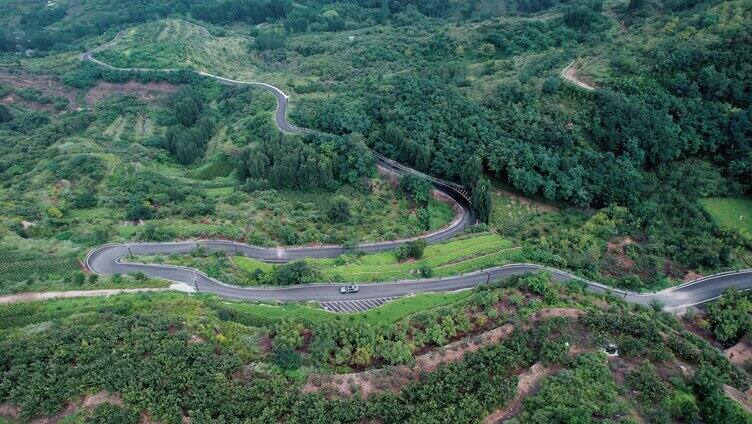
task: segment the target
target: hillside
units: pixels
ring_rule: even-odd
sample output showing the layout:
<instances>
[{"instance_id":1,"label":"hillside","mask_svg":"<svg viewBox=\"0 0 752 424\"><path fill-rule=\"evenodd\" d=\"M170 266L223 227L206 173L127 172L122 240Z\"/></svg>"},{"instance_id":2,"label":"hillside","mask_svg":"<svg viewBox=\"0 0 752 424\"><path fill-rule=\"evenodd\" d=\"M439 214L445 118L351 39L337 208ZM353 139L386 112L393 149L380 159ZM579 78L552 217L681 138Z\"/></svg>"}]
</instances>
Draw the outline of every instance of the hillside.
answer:
<instances>
[{"instance_id":1,"label":"hillside","mask_svg":"<svg viewBox=\"0 0 752 424\"><path fill-rule=\"evenodd\" d=\"M746 0L568 0L158 0L0 0L0 131L0 423L442 423L752 423L752 318L752 125L752 4Z\"/></svg>"}]
</instances>

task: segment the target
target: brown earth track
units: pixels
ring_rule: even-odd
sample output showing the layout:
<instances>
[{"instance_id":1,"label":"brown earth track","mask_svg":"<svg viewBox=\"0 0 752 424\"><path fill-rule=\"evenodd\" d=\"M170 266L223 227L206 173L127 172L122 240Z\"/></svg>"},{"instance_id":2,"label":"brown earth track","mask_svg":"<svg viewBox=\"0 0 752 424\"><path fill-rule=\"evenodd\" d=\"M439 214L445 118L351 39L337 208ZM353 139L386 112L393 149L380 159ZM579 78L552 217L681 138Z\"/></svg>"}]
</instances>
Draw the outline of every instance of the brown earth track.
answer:
<instances>
[{"instance_id":1,"label":"brown earth track","mask_svg":"<svg viewBox=\"0 0 752 424\"><path fill-rule=\"evenodd\" d=\"M365 399L378 393L387 391L397 392L408 383L418 380L422 373L434 371L439 365L451 363L461 360L465 354L476 351L486 346L495 344L509 336L515 328L512 324L506 324L476 336L463 339L426 353L417 357L414 365L409 366L404 365L353 373L330 375L310 375L302 390L306 393L323 391L330 395L337 396L351 396L358 393ZM530 316L530 322L534 322L544 319L555 317L563 317L576 318L583 314L584 310L573 308L548 308L537 311Z\"/></svg>"}]
</instances>

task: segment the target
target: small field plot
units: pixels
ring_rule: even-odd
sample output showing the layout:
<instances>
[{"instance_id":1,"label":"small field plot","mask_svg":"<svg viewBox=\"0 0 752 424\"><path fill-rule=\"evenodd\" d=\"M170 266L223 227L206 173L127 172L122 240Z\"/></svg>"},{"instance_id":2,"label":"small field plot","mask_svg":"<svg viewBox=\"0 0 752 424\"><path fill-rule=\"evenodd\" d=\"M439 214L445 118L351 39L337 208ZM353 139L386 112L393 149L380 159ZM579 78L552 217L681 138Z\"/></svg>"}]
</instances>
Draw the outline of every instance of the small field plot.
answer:
<instances>
[{"instance_id":1,"label":"small field plot","mask_svg":"<svg viewBox=\"0 0 752 424\"><path fill-rule=\"evenodd\" d=\"M712 216L720 226L726 229L737 231L747 238L752 238L752 199L740 198L709 198L701 200L702 205Z\"/></svg>"},{"instance_id":2,"label":"small field plot","mask_svg":"<svg viewBox=\"0 0 752 424\"><path fill-rule=\"evenodd\" d=\"M496 228L501 234L509 236L516 236L522 228L533 220L546 214L557 211L555 207L520 196L516 195L505 190L498 189L493 191L493 210L491 216L490 224Z\"/></svg>"}]
</instances>

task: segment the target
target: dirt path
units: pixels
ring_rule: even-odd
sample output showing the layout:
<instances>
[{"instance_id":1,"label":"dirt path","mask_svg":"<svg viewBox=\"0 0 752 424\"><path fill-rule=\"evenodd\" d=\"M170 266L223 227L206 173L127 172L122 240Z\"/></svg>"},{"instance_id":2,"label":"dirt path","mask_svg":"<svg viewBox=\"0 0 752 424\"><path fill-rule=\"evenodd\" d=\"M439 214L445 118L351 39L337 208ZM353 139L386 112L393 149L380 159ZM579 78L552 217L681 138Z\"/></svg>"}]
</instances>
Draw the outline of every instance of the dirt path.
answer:
<instances>
[{"instance_id":1,"label":"dirt path","mask_svg":"<svg viewBox=\"0 0 752 424\"><path fill-rule=\"evenodd\" d=\"M184 284L175 283L169 287L157 288L110 289L66 291L22 293L11 295L0 296L0 304L7 304L55 299L83 297L95 297L108 296L126 293L159 292L174 290L178 291L193 292L192 288Z\"/></svg>"},{"instance_id":2,"label":"dirt path","mask_svg":"<svg viewBox=\"0 0 752 424\"><path fill-rule=\"evenodd\" d=\"M747 412L752 413L752 402L748 396L743 392L733 387L725 384L723 389L725 394L730 398L734 400Z\"/></svg>"},{"instance_id":3,"label":"dirt path","mask_svg":"<svg viewBox=\"0 0 752 424\"><path fill-rule=\"evenodd\" d=\"M359 393L365 399L383 391L397 392L408 383L418 380L421 374L433 371L440 365L460 361L467 353L477 351L483 347L495 344L509 336L515 328L512 324L506 324L476 336L462 339L417 357L414 365L410 366L405 365L372 370L356 373L325 375L311 375L303 389L304 393L323 391L328 394L340 396L349 396ZM531 315L530 322L534 322L551 317L565 317L576 318L583 314L583 310L572 308L550 308L537 311Z\"/></svg>"},{"instance_id":4,"label":"dirt path","mask_svg":"<svg viewBox=\"0 0 752 424\"><path fill-rule=\"evenodd\" d=\"M555 370L547 368L540 363L536 363L527 371L518 377L518 383L516 393L514 398L509 405L504 408L495 411L484 419L483 424L493 424L500 423L516 414L521 408L523 399L536 389L541 379L551 374Z\"/></svg>"},{"instance_id":5,"label":"dirt path","mask_svg":"<svg viewBox=\"0 0 752 424\"><path fill-rule=\"evenodd\" d=\"M591 91L595 90L595 87L579 79L577 75L577 67L574 60L570 64L570 65L563 69L562 74L563 78L586 90Z\"/></svg>"}]
</instances>

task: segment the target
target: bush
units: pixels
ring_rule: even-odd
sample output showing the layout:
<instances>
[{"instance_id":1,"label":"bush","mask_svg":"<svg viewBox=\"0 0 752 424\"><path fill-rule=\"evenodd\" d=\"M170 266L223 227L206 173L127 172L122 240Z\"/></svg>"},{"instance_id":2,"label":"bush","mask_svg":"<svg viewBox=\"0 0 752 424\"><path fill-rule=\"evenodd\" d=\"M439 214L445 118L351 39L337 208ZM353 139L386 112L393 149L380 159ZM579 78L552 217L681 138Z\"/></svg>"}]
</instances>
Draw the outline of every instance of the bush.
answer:
<instances>
[{"instance_id":1,"label":"bush","mask_svg":"<svg viewBox=\"0 0 752 424\"><path fill-rule=\"evenodd\" d=\"M75 286L80 286L84 284L86 280L86 276L82 272L78 272L76 273L75 273L72 279L72 284L77 285Z\"/></svg>"},{"instance_id":2,"label":"bush","mask_svg":"<svg viewBox=\"0 0 752 424\"><path fill-rule=\"evenodd\" d=\"M639 393L639 398L644 402L660 402L668 395L668 390L658 374L654 366L647 361L626 375L626 382L631 388Z\"/></svg>"},{"instance_id":3,"label":"bush","mask_svg":"<svg viewBox=\"0 0 752 424\"><path fill-rule=\"evenodd\" d=\"M300 366L301 362L301 358L300 354L293 349L287 347L283 347L275 350L275 361L277 365L281 368L285 370L291 370L296 369Z\"/></svg>"},{"instance_id":4,"label":"bush","mask_svg":"<svg viewBox=\"0 0 752 424\"><path fill-rule=\"evenodd\" d=\"M177 234L174 230L152 222L147 222L142 233L142 239L149 241L168 241L176 239Z\"/></svg>"},{"instance_id":5,"label":"bush","mask_svg":"<svg viewBox=\"0 0 752 424\"><path fill-rule=\"evenodd\" d=\"M339 195L331 198L327 211L327 215L331 221L338 223L345 222L350 219L351 215L350 204L349 200L345 196Z\"/></svg>"},{"instance_id":6,"label":"bush","mask_svg":"<svg viewBox=\"0 0 752 424\"><path fill-rule=\"evenodd\" d=\"M419 276L422 278L429 278L433 276L433 269L430 267L426 265L419 267L418 272Z\"/></svg>"},{"instance_id":7,"label":"bush","mask_svg":"<svg viewBox=\"0 0 752 424\"><path fill-rule=\"evenodd\" d=\"M304 328L303 325L295 321L289 320L283 320L275 326L274 330L275 334L272 343L275 350L279 350L285 348L294 350L302 346L304 341L301 334Z\"/></svg>"},{"instance_id":8,"label":"bush","mask_svg":"<svg viewBox=\"0 0 752 424\"><path fill-rule=\"evenodd\" d=\"M734 343L745 334L749 333L752 328L752 318L749 313L752 312L752 302L748 293L739 292L735 290L730 290L721 298L708 306L708 311L709 319L714 336L721 342L730 343Z\"/></svg>"},{"instance_id":9,"label":"bush","mask_svg":"<svg viewBox=\"0 0 752 424\"><path fill-rule=\"evenodd\" d=\"M297 260L277 267L274 272L274 280L276 284L284 286L302 284L312 284L320 281L322 277L320 270L314 265L302 260Z\"/></svg>"},{"instance_id":10,"label":"bush","mask_svg":"<svg viewBox=\"0 0 752 424\"><path fill-rule=\"evenodd\" d=\"M252 46L254 49L259 51L274 50L282 48L285 46L286 37L284 33L276 31L271 31L267 32L264 32L258 35L254 38L254 42Z\"/></svg>"},{"instance_id":11,"label":"bush","mask_svg":"<svg viewBox=\"0 0 752 424\"><path fill-rule=\"evenodd\" d=\"M396 258L400 261L404 261L408 259L408 258L419 259L423 256L424 250L426 246L426 242L422 238L417 240L411 241L406 242L398 247L395 251Z\"/></svg>"},{"instance_id":12,"label":"bush","mask_svg":"<svg viewBox=\"0 0 752 424\"><path fill-rule=\"evenodd\" d=\"M422 207L428 204L433 188L430 182L415 175L409 174L400 178L399 185L400 185L400 189L407 193L416 204Z\"/></svg>"},{"instance_id":13,"label":"bush","mask_svg":"<svg viewBox=\"0 0 752 424\"><path fill-rule=\"evenodd\" d=\"M0 123L10 122L13 118L13 116L5 105L0 104Z\"/></svg>"}]
</instances>

